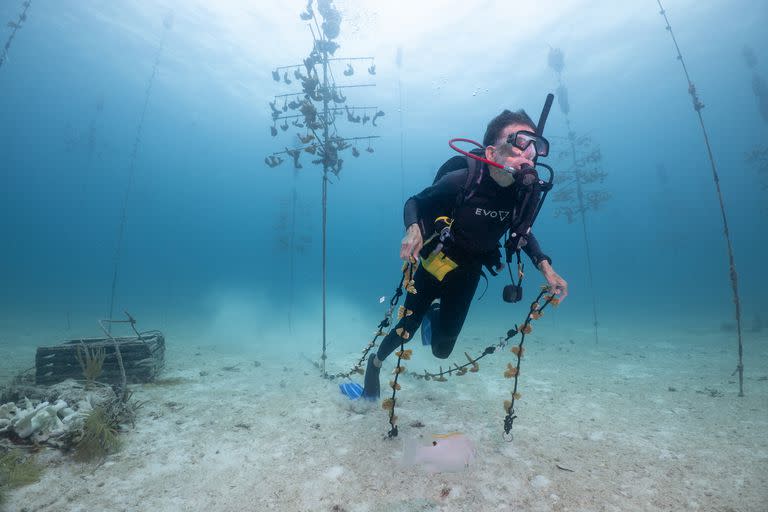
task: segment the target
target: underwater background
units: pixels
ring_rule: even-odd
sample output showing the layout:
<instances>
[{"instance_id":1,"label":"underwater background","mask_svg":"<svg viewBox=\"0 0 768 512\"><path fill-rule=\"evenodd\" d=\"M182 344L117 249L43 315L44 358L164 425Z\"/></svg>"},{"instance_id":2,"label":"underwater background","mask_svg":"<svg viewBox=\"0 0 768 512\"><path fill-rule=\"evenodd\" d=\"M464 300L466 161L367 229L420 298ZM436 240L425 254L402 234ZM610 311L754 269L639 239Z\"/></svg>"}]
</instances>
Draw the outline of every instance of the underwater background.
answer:
<instances>
[{"instance_id":1,"label":"underwater background","mask_svg":"<svg viewBox=\"0 0 768 512\"><path fill-rule=\"evenodd\" d=\"M116 260L115 317L128 310L142 329L161 329L178 354L204 344L224 352L292 360L319 359L322 340L321 291L322 169L303 156L303 168L295 172L290 159L271 169L263 158L297 143L293 127L272 137L269 101L298 88L271 79L275 67L299 64L312 48L312 33L299 17L307 2L69 1L32 0L24 23L15 34L0 71L0 374L5 380L33 365L35 347L73 338L101 335L96 321L108 316ZM593 297L601 345L620 335L636 340L668 332L687 337L669 356L683 358L697 337L717 333L726 381L737 362L734 311L723 227L706 150L679 60L655 1L549 0L526 5L516 2L379 2L335 0L342 17L336 57L374 57L377 75L369 75L361 61L351 78L336 70L337 84L375 83L375 87L346 90L350 102L384 110L376 128L336 123L341 136L380 136L360 145L360 158L345 154L344 169L330 180L328 195L328 370L340 371L369 340L399 279L403 202L431 183L438 166L455 154L446 143L455 136L481 140L488 121L504 109L523 108L536 121L547 93L558 89L558 76L548 59L553 48L563 53L562 83L567 87L571 129L599 149L604 180L589 186L607 199L585 215L593 278L590 284L582 223L557 216L556 185L533 229L557 272L569 282L570 293L563 305L536 325L543 339L594 345ZM667 0L664 4L704 108L703 113L718 168L734 249L747 351L765 353L768 324L768 241L768 174L746 156L768 142L768 121L753 76L768 77L768 4L762 0ZM507 274L490 279L487 293L472 305L462 337L495 341L525 314L524 307L500 301ZM565 116L556 99L544 134L552 142L552 156L546 160L557 172L571 168ZM526 256L526 300L544 282ZM0 21L16 20L23 7L16 0L0 2ZM285 245L294 191L296 199L295 245ZM5 43L13 27L0 26L0 43ZM750 48L757 64L745 63L745 48ZM752 366L746 357L745 374L766 370Z\"/></svg>"},{"instance_id":2,"label":"underwater background","mask_svg":"<svg viewBox=\"0 0 768 512\"><path fill-rule=\"evenodd\" d=\"M290 162L270 170L263 156L295 142L285 134L271 138L268 100L291 89L270 79L273 67L298 63L311 48L311 34L297 16L303 6L259 7L228 1L211 6L183 3L35 2L2 67L2 228L3 252L0 332L5 336L23 329L85 332L107 313L115 252L132 151L147 86L161 39L165 36L136 154L116 294L116 311L128 310L144 325L201 329L238 322L238 332L259 332L261 344L282 343L288 325L274 316L287 314L291 295L296 322L307 331L290 342L310 353L319 342L321 168L307 163L294 179ZM350 333L349 314L368 326L380 314L379 297L390 294L397 279L403 201L429 184L440 164L454 154L446 144L451 137L481 138L488 120L504 108L524 108L536 120L546 94L557 89L557 78L547 63L549 46L563 49L573 129L600 146L606 179L600 188L613 196L587 218L599 319L603 329L673 325L717 329L732 318L726 249L706 152L674 49L654 2L634 2L618 8L612 3L560 2L525 8L483 2L412 6L337 3L344 15L337 57L374 56L377 64L376 87L348 93L351 102L379 105L387 114L375 132L374 153L346 159L346 167L329 189L328 218L329 337ZM766 194L756 169L745 162L745 153L767 138L768 124L761 117L741 48L753 47L762 74L768 61L761 29L768 16L765 3L742 1L736 17L731 2L672 2L669 8L694 81L703 100L733 237L745 320L765 313L766 251ZM577 328L592 326L592 308L581 226L552 216L556 204L549 200L534 229L557 270L570 282L571 296L556 320ZM295 289L288 290L287 252L279 246L279 217L286 209L293 186L298 193L298 233L307 240L295 260ZM475 305L469 324L508 315L511 307L497 300L504 278L496 278L482 305ZM567 143L562 113L554 106L546 131L556 155ZM14 19L19 6L4 1L0 17ZM403 165L400 158L399 79L402 93ZM164 35L163 19L173 11L173 27ZM44 342L35 336L15 341L22 345ZM477 15L493 11L494 23ZM403 65L395 65L399 47Z\"/></svg>"},{"instance_id":3,"label":"underwater background","mask_svg":"<svg viewBox=\"0 0 768 512\"><path fill-rule=\"evenodd\" d=\"M319 342L321 170L308 162L294 179L289 162L270 170L262 158L294 141L270 138L268 100L291 89L269 77L273 67L297 63L311 48L311 35L297 16L303 6L257 7L229 1L210 6L184 3L35 2L2 67L2 227L3 252L0 332L5 337L22 329L85 332L107 313L115 252L132 151L147 86L161 38L165 37L136 155L116 295L116 311L128 310L144 325L201 329L237 321L240 331L259 332L261 343L282 343L288 324L274 319L289 309L287 254L279 245L279 220L295 185L299 204L297 230L308 240L295 261L294 315L307 333L290 341L309 353ZM557 87L556 74L546 65L549 46L563 49L573 131L589 136L601 148L606 181L599 187L613 196L587 219L600 324L605 328L648 328L646 323L717 329L732 318L727 258L709 164L675 51L653 2L634 2L618 8L612 3L570 2L524 8L479 2L436 6L337 4L344 14L338 56L374 56L377 64L376 87L348 93L359 104L376 104L388 114L379 123L374 153L351 159L329 190L328 219L329 338L350 332L349 313L368 326L380 313L379 296L390 294L398 275L403 200L429 184L440 164L454 154L446 144L451 137L482 138L486 122L504 108L524 108L536 120L545 96ZM731 2L673 3L670 7L693 79L703 100L733 237L745 319L765 313L765 208L759 173L745 162L745 153L765 139L768 128L752 92L751 73L741 55L743 46L754 47L760 72L767 73L761 27L768 17L765 3L745 1L734 16ZM571 287L571 297L556 319L576 328L591 327L591 298L580 224L553 218L554 204L550 199L535 227L539 240ZM493 279L484 305L476 304L469 324L508 314L511 307L496 300L504 279ZM562 114L555 106L545 133L552 138L553 155L567 143ZM401 169L398 79L402 90L403 165ZM14 19L19 6L4 1L0 17ZM173 11L174 24L164 37L163 18ZM35 336L14 341L22 345L44 342ZM476 14L494 12L494 24ZM398 47L403 55L400 69L395 63Z\"/></svg>"},{"instance_id":4,"label":"underwater background","mask_svg":"<svg viewBox=\"0 0 768 512\"><path fill-rule=\"evenodd\" d=\"M746 511L766 502L766 395L768 244L768 44L768 4L762 0L668 0L663 3L699 97L719 175L735 257L745 343L746 403L735 402L737 345L728 256L709 159L683 71L656 1L611 2L586 0L430 2L334 0L342 19L335 58L374 57L376 75L365 71L371 61L350 61L356 73L344 76L345 60L334 71L338 85L376 84L344 91L350 103L383 110L376 127L351 125L342 114L335 123L340 136L377 138L358 141L359 158L345 152L342 172L329 176L327 213L327 368L330 373L346 370L370 340L402 273L399 257L404 201L430 184L440 164L456 154L446 143L455 136L481 140L488 121L504 109L524 109L536 121L548 92L557 94L544 134L551 142L556 181L533 230L556 271L570 283L567 301L539 321L529 343L531 372L521 379L532 391L518 445L479 448L480 481L502 485L493 468L540 453L529 447L547 427L565 429L583 410L570 397L593 400L594 417L621 430L602 457L621 462L650 453L647 446L680 447L691 462L682 475L655 475L654 487L674 480L679 501L690 494L685 484L703 470L716 488L718 465L708 463L716 442L749 458L747 478L722 481L722 501L684 509L715 510L737 493L748 493ZM272 169L264 158L297 145L297 128L279 129L268 103L300 88L272 78L275 68L300 64L312 49L312 32L301 18L306 1L31 1L20 24L21 0L0 2L0 159L0 377L4 382L34 365L35 347L101 334L97 321L108 317L114 284L114 317L135 316L139 330L160 329L168 340L167 375L193 381L177 395L148 387L146 397L160 404L171 395L204 415L209 403L256 402L261 408L248 435L264 441L255 451L276 465L266 445L284 457L261 482L264 493L317 472L321 458L285 427L283 400L306 414L299 421L339 421L337 454L348 473L368 445L363 436L386 423L383 413L348 420L334 384L321 379L310 362L319 360L322 344L322 169L305 154L297 171L289 158ZM508 392L497 368L457 391L466 406L449 421L441 416L454 388L433 392L416 383L402 413L410 421L423 411L439 426L468 432L477 441L488 441L500 428L500 391ZM479 286L454 355L494 343L524 317L543 280L525 255L526 275L524 301L514 306L500 300L507 271ZM190 420L200 438L146 421L135 433L151 440L147 452L175 467L188 467L172 438L220 454L209 424ZM582 222L563 213L576 203L565 191L573 168L568 125L577 138L576 156L599 173L585 188L596 198ZM690 416L663 416L653 438L631 429L656 412L644 392L650 380L665 399L675 390L689 391ZM258 359L260 369L226 378L195 366L201 353L215 366L223 353L228 365ZM380 503L371 486L387 472L369 475L364 467L354 473L370 480L343 492ZM579 444L587 458L604 434L578 433L557 442ZM681 501L643 506L618 500L615 510L673 510ZM306 510L318 491L305 490L291 505L277 510ZM417 338L412 344L419 365L438 366ZM714 381L730 400L700 403ZM130 483L153 475L137 464L136 477L115 476L132 495ZM716 437L743 425L751 426L750 439ZM478 510L466 496L444 510ZM470 403L495 400L482 420ZM541 497L530 510L559 509ZM181 510L155 493L155 505ZM637 346L639 362L622 360ZM559 50L565 62L561 70L553 60ZM648 483L625 472L627 482ZM241 510L236 502L219 510ZM343 473L331 467L331 481Z\"/></svg>"}]
</instances>

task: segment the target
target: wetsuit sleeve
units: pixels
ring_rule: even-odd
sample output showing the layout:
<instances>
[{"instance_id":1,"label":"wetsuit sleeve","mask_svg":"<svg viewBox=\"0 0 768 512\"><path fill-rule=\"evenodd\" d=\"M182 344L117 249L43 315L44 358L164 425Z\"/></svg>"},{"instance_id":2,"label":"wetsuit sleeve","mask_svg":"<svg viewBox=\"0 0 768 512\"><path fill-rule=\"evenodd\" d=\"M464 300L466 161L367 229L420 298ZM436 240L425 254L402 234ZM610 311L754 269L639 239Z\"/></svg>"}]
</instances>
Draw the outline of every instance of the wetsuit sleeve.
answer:
<instances>
[{"instance_id":1,"label":"wetsuit sleeve","mask_svg":"<svg viewBox=\"0 0 768 512\"><path fill-rule=\"evenodd\" d=\"M537 240L532 231L527 238L527 244L523 248L523 250L528 256L537 268L541 261L546 260L551 264L551 258L543 253Z\"/></svg>"},{"instance_id":2,"label":"wetsuit sleeve","mask_svg":"<svg viewBox=\"0 0 768 512\"><path fill-rule=\"evenodd\" d=\"M466 182L467 177L466 160L462 157L453 157L443 164L437 173L446 172L438 181L407 200L404 207L404 224L406 228L414 223L418 223L423 235L425 231L425 215L429 212L449 212L455 204L457 195Z\"/></svg>"},{"instance_id":3,"label":"wetsuit sleeve","mask_svg":"<svg viewBox=\"0 0 768 512\"><path fill-rule=\"evenodd\" d=\"M410 225L419 221L418 208L416 201L415 196L411 196L406 202L404 206L404 224L407 230ZM423 228L422 233L423 235Z\"/></svg>"}]
</instances>

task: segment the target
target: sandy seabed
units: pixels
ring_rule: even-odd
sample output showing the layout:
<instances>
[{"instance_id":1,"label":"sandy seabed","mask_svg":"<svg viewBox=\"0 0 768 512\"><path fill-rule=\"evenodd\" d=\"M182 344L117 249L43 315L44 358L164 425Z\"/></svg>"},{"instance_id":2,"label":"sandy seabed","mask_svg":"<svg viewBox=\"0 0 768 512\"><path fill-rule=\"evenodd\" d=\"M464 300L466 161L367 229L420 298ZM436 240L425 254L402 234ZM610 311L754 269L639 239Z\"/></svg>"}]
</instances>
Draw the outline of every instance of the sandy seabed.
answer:
<instances>
[{"instance_id":1,"label":"sandy seabed","mask_svg":"<svg viewBox=\"0 0 768 512\"><path fill-rule=\"evenodd\" d=\"M169 336L164 379L182 379L172 385L134 385L135 398L143 403L135 426L123 434L124 448L98 465L83 465L52 449L38 456L47 467L41 482L11 492L4 506L8 511L350 511L768 511L768 338L764 332L745 336L746 396L738 398L733 341L720 332L636 337L605 334L597 346L587 333L543 340L531 334L523 360L513 442L502 439L503 400L508 398L512 383L501 376L512 354L499 352L483 360L480 372L435 383L404 377L399 398L400 436L387 441L387 414L381 408L347 400L338 393L338 383L321 379L311 363L297 354L272 355L211 345L216 340L187 340L183 346ZM416 437L427 443L433 433L463 432L474 442L478 458L463 472L434 474L401 464L404 439ZM436 368L436 363L416 340L411 369ZM357 355L351 349L341 355L331 352L329 372L349 367ZM474 354L484 347L478 339L463 338L452 360L461 361L464 349ZM394 361L386 360L381 382L383 386Z\"/></svg>"}]
</instances>

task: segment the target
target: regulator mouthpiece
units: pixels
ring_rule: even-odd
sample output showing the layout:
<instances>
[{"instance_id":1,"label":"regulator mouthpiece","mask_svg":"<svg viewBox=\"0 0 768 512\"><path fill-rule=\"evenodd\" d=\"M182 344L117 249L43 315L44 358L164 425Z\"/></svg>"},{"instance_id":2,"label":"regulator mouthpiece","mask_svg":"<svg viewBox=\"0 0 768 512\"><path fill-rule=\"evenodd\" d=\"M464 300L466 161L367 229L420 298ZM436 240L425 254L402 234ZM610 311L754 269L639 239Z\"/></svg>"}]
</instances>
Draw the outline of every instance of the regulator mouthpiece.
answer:
<instances>
[{"instance_id":1,"label":"regulator mouthpiece","mask_svg":"<svg viewBox=\"0 0 768 512\"><path fill-rule=\"evenodd\" d=\"M538 175L534 167L525 164L518 170L510 166L504 167L504 169L507 173L511 174L516 182L527 187L533 185L538 179Z\"/></svg>"}]
</instances>

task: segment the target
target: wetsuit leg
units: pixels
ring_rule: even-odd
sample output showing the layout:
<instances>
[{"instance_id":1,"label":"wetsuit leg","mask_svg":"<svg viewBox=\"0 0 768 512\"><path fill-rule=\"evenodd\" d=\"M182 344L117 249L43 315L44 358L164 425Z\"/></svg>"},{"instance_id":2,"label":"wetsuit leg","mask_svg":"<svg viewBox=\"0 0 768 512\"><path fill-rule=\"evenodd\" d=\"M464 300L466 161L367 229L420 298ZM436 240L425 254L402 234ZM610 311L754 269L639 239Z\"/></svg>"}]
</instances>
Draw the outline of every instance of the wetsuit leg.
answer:
<instances>
[{"instance_id":1,"label":"wetsuit leg","mask_svg":"<svg viewBox=\"0 0 768 512\"><path fill-rule=\"evenodd\" d=\"M402 328L409 332L411 336L406 342L413 338L415 332L419 327L426 312L433 300L439 296L441 283L419 265L414 275L414 283L417 293L413 294L407 293L404 305L405 309L413 311L412 315L401 319L382 341L377 353L378 360L382 361L394 351L399 348L403 340L396 333L397 329Z\"/></svg>"},{"instance_id":2,"label":"wetsuit leg","mask_svg":"<svg viewBox=\"0 0 768 512\"><path fill-rule=\"evenodd\" d=\"M404 343L410 341L421 322L425 313L432 301L436 298L439 291L438 287L440 283L420 266L414 274L414 285L418 294L407 294L404 304L406 309L413 311L412 315L403 318L392 328L382 341L376 354L371 354L368 361L364 377L364 388L362 394L363 398L370 400L378 399L380 394L380 375L381 362ZM410 340L403 340L396 332L401 327L410 333Z\"/></svg>"},{"instance_id":3,"label":"wetsuit leg","mask_svg":"<svg viewBox=\"0 0 768 512\"><path fill-rule=\"evenodd\" d=\"M440 309L436 324L433 328L433 333L431 345L433 355L438 358L444 359L450 356L467 315L479 281L480 274L472 269L463 270L459 268L447 274L442 284L440 296Z\"/></svg>"}]
</instances>

